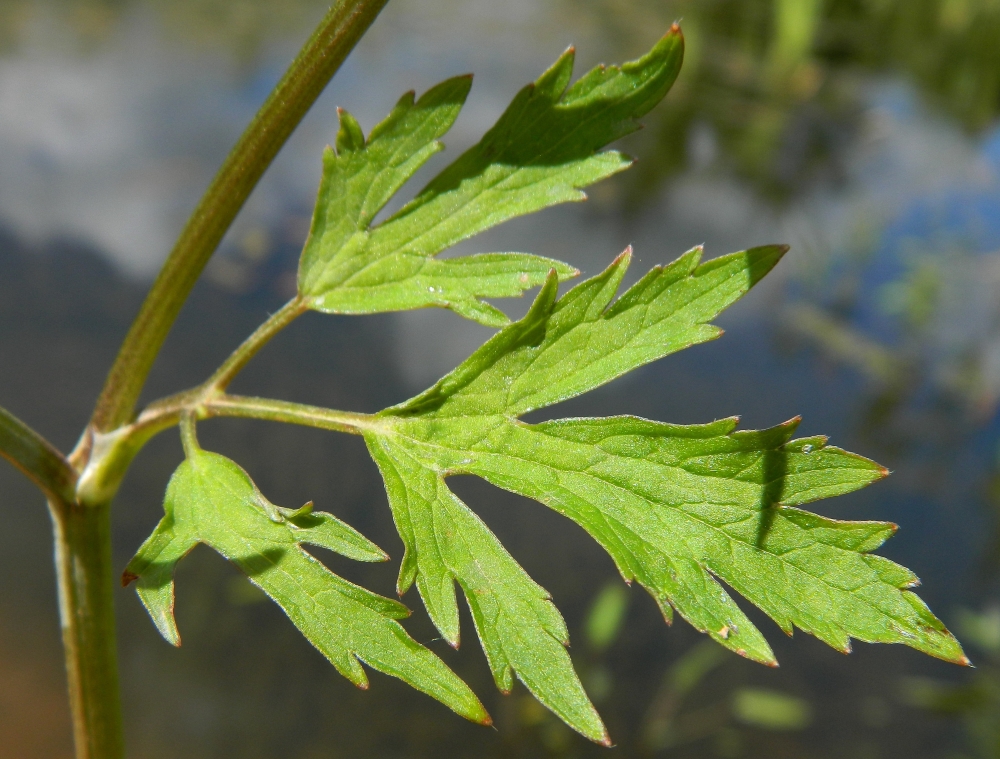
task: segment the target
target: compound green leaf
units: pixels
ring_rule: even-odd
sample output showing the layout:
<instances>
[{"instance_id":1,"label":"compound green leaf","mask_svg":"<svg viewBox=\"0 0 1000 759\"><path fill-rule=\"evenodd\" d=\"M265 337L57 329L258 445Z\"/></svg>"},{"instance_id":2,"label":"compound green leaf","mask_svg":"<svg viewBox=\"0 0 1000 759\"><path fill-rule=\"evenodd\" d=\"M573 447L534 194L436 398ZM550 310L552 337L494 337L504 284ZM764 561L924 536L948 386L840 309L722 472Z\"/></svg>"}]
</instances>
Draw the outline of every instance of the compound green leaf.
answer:
<instances>
[{"instance_id":1,"label":"compound green leaf","mask_svg":"<svg viewBox=\"0 0 1000 759\"><path fill-rule=\"evenodd\" d=\"M796 508L817 499L855 491L887 474L876 463L826 444L825 437L792 440L798 419L763 431L738 431L736 418L688 427L625 416L524 423L517 416L587 391L650 361L722 334L709 320L743 294L779 260L785 248L768 245L702 263L700 248L648 274L614 301L630 257L627 252L602 273L556 298L556 279L550 276L525 318L505 328L427 392L381 413L364 435L385 480L390 503L407 551L400 574L400 591L415 581L434 621L449 640L459 639L452 579L464 586L482 642L501 688L509 686L497 664L511 666L545 704L584 735L602 741L583 694L563 681L549 693L536 686L552 673L564 674L569 662L549 642L566 641L545 593L518 567L478 518L446 488L446 476L471 473L507 490L535 499L580 524L609 552L626 581L636 580L652 594L669 622L675 610L699 630L743 656L771 665L777 664L768 642L732 599L723 583L765 612L789 635L796 626L845 653L852 639L903 644L949 661L968 663L957 641L910 589L919 583L913 572L872 553L897 529L891 523L836 521ZM488 598L493 614L475 611Z\"/></svg>"},{"instance_id":2,"label":"compound green leaf","mask_svg":"<svg viewBox=\"0 0 1000 759\"><path fill-rule=\"evenodd\" d=\"M219 454L194 450L173 475L166 491L164 518L122 575L124 585L136 580L138 593L159 630L169 642L179 646L180 640L173 614L173 573L176 563L198 543L205 543L232 562L282 608L296 626L343 675L360 687L367 688L368 679L359 661L402 680L437 699L468 719L489 724L489 717L474 694L437 656L413 640L396 620L410 615L408 609L397 601L378 596L335 575L302 548L303 544L318 545L361 561L383 561L387 555L352 528L331 515L312 511L311 503L295 511L271 505L239 466Z\"/></svg>"},{"instance_id":3,"label":"compound green leaf","mask_svg":"<svg viewBox=\"0 0 1000 759\"><path fill-rule=\"evenodd\" d=\"M516 295L540 283L541 266L553 267L561 279L576 275L573 267L524 254L491 254L486 258L428 265L428 259L463 240L510 219L560 203L585 199L581 189L628 167L632 161L616 151L597 152L607 144L638 128L637 120L664 97L677 75L683 54L683 38L676 26L643 57L618 67L597 67L569 87L575 53L570 49L534 83L524 88L484 138L431 181L414 199L386 221L372 228L372 219L392 195L441 145L436 140L451 126L468 92L469 78L457 78L438 85L414 103L412 94L403 97L389 117L375 128L367 141L354 118L342 112L336 153L329 149L311 231L300 263L299 292L311 308L328 313L368 313L441 305L492 327L507 324L506 316L478 299Z\"/></svg>"},{"instance_id":4,"label":"compound green leaf","mask_svg":"<svg viewBox=\"0 0 1000 759\"><path fill-rule=\"evenodd\" d=\"M570 642L566 625L547 592L529 577L486 526L445 484L441 472L414 457L410 447L391 438L368 434L366 442L384 477L394 518L406 545L398 589L402 595L415 581L430 616L443 636L456 648L459 641L459 623L454 582L461 584L498 689L506 693L511 690L513 669L531 692L569 725L592 740L609 745L609 736L577 677L565 646Z\"/></svg>"}]
</instances>

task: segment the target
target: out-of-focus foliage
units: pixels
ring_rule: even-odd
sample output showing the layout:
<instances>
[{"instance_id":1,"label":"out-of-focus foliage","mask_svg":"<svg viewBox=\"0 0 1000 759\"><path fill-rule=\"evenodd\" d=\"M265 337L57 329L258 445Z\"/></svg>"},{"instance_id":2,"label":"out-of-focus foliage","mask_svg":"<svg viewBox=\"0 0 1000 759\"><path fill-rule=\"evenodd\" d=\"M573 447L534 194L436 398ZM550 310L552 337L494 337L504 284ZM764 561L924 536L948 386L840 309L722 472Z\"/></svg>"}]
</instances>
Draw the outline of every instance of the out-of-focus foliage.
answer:
<instances>
[{"instance_id":1,"label":"out-of-focus foliage","mask_svg":"<svg viewBox=\"0 0 1000 759\"><path fill-rule=\"evenodd\" d=\"M992 606L981 612L963 610L958 622L962 636L980 651L975 675L959 686L932 679L914 678L904 681L902 698L911 705L940 715L959 717L965 728L966 742L972 756L978 759L997 759L1000 755L1000 607Z\"/></svg>"},{"instance_id":2,"label":"out-of-focus foliage","mask_svg":"<svg viewBox=\"0 0 1000 759\"><path fill-rule=\"evenodd\" d=\"M733 713L740 722L765 729L774 730L799 730L808 726L813 719L808 703L801 699L778 691L756 688L744 688L734 692L733 703Z\"/></svg>"},{"instance_id":3,"label":"out-of-focus foliage","mask_svg":"<svg viewBox=\"0 0 1000 759\"><path fill-rule=\"evenodd\" d=\"M808 700L779 689L741 686L734 687L732 671L726 671L730 662L713 647L703 642L691 647L666 673L659 690L647 714L644 726L643 742L646 749L655 752L678 750L686 747L704 749L707 744L714 744L714 754L720 756L742 756L747 731L788 732L804 730L813 722L813 710ZM711 679L716 680L716 690L707 687Z\"/></svg>"},{"instance_id":4,"label":"out-of-focus foliage","mask_svg":"<svg viewBox=\"0 0 1000 759\"><path fill-rule=\"evenodd\" d=\"M263 44L308 28L329 5L321 0L283 0L276 2L256 0L0 0L0 53L15 49L41 27L60 31L64 41L66 30L81 48L104 41L122 28L136 9L143 8L153 11L163 28L177 39L210 49L230 51L239 58L248 59L258 52Z\"/></svg>"},{"instance_id":5,"label":"out-of-focus foliage","mask_svg":"<svg viewBox=\"0 0 1000 759\"><path fill-rule=\"evenodd\" d=\"M587 618L586 629L588 643L592 649L599 652L604 650L614 642L619 635L627 608L628 596L624 588L618 583L609 583L599 593L596 597Z\"/></svg>"},{"instance_id":6,"label":"out-of-focus foliage","mask_svg":"<svg viewBox=\"0 0 1000 759\"><path fill-rule=\"evenodd\" d=\"M861 108L861 74L900 73L915 84L928 101L972 131L986 127L1000 110L1000 4L994 0L638 0L564 0L567 7L587 6L624 41L634 29L682 17L689 42L685 71L671 95L671 105L645 137L647 144L635 151L644 157L631 198L638 198L653 185L687 167L714 163L753 183L756 189L779 201L814 180L838 180L842 157L855 129Z\"/></svg>"},{"instance_id":7,"label":"out-of-focus foliage","mask_svg":"<svg viewBox=\"0 0 1000 759\"><path fill-rule=\"evenodd\" d=\"M629 48L638 28L663 28L682 17L689 43L684 73L671 96L671 106L653 120L633 151L644 158L628 181L628 206L647 196L648 191L688 167L715 164L753 183L755 188L779 202L812 181L836 181L861 110L860 74L898 73L912 81L929 101L972 131L986 127L1000 110L1000 2L992 0L563 0L558 11L582 26L599 26L612 44L606 55L618 60ZM84 45L107 38L129 21L136 10L152 11L177 39L251 60L266 42L304 30L326 7L324 0L241 0L0 0L0 53L16 47L42 24L56 20Z\"/></svg>"},{"instance_id":8,"label":"out-of-focus foliage","mask_svg":"<svg viewBox=\"0 0 1000 759\"><path fill-rule=\"evenodd\" d=\"M827 358L856 370L866 380L868 398L865 425L884 441L911 437L916 423L924 432L917 436L924 441L946 442L958 429L980 427L990 421L1000 403L1000 313L995 296L1000 290L1000 252L977 252L956 241L943 239L935 245L906 240L895 250L875 255L876 242L871 240L869 252L857 256L838 249L828 254L826 271L814 279L806 278L796 284L780 317L784 330L818 348ZM914 419L914 404L923 406L919 421Z\"/></svg>"}]
</instances>

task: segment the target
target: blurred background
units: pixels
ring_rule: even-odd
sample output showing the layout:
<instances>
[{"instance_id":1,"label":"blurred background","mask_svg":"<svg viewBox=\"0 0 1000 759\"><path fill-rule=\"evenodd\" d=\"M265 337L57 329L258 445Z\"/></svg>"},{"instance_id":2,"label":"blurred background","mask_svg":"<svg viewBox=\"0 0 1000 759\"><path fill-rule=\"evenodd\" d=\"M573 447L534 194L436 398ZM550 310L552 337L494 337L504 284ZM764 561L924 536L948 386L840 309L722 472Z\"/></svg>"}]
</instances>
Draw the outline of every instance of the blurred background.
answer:
<instances>
[{"instance_id":1,"label":"blurred background","mask_svg":"<svg viewBox=\"0 0 1000 759\"><path fill-rule=\"evenodd\" d=\"M925 581L921 594L962 640L977 668L967 671L898 647L859 645L848 658L801 634L790 640L752 609L783 665L772 671L726 653L679 622L668 629L649 596L620 582L609 558L579 528L545 509L468 478L450 481L558 604L570 625L573 657L618 746L612 753L586 743L536 704L520 685L506 698L496 692L466 615L460 653L441 643L412 591L407 628L468 680L494 716L496 731L472 726L397 681L375 674L369 692L355 690L225 561L201 547L179 566L177 615L185 646L176 651L160 639L131 590L116 599L129 757L853 757L1000 757L1000 184L1000 0L392 0L268 172L186 306L150 379L147 400L197 383L294 289L294 271L320 173L322 147L335 136L337 105L350 109L368 130L406 89L422 91L447 76L475 71L474 91L440 154L413 187L478 139L516 92L573 43L579 71L639 56L679 17L688 41L684 68L671 94L620 147L640 159L634 169L591 189L589 201L510 223L461 246L461 253L516 249L561 258L593 275L630 243L637 253L633 276L702 242L711 256L767 242L788 242L793 250L767 280L719 319L726 337L666 359L548 412L551 416L627 413L687 424L739 413L746 428L767 427L802 413L804 434L822 434L891 468L894 476L866 490L815 505L829 517L895 520L902 529L880 552L914 569ZM121 339L155 271L222 158L326 8L322 0L0 0L0 402L65 450L72 448ZM372 412L417 393L471 352L490 332L442 311L360 318L307 316L276 339L240 377L235 391ZM0 473L0 757L64 757L71 751L47 515L40 496L9 466ZM234 420L202 424L203 445L237 458L272 501L292 507L310 499L359 528L394 556L387 565L359 566L325 552L320 558L346 577L391 596L401 551L376 470L357 438ZM141 452L115 504L115 558L122 567L158 520L165 483L182 455L176 435L167 432ZM526 301L497 304L518 316Z\"/></svg>"}]
</instances>

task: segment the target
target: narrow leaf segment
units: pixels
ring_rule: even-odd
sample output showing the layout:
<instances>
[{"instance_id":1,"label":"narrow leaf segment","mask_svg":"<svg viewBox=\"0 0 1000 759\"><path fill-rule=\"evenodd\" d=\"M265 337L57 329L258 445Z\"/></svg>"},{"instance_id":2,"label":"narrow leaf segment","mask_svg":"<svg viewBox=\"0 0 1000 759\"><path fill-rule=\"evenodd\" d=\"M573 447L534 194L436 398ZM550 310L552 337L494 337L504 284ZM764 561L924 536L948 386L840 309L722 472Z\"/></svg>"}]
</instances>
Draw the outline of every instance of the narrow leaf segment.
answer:
<instances>
[{"instance_id":1,"label":"narrow leaf segment","mask_svg":"<svg viewBox=\"0 0 1000 759\"><path fill-rule=\"evenodd\" d=\"M173 613L175 564L200 542L208 545L235 564L255 584L265 591L284 611L304 635L348 679L363 689L369 684L359 660L380 671L399 678L440 701L470 720L488 724L489 717L474 694L437 656L413 640L396 620L409 616L408 609L396 601L381 597L338 577L302 548L303 544L317 545L360 561L383 561L389 557L361 534L328 513L313 512L311 503L295 511L271 505L240 467L221 455L194 449L171 478L165 498L165 516L124 572L123 585L137 580L137 592L162 635L175 646L181 643Z\"/></svg>"},{"instance_id":2,"label":"narrow leaf segment","mask_svg":"<svg viewBox=\"0 0 1000 759\"><path fill-rule=\"evenodd\" d=\"M959 644L911 590L918 578L893 562L871 554L896 530L892 523L835 521L798 509L798 505L859 489L884 476L885 470L869 460L827 445L824 438L792 439L797 420L764 431L737 431L735 418L689 427L625 417L522 423L517 416L592 389L657 358L722 334L709 320L741 296L780 259L785 247L765 246L702 263L700 248L650 273L614 301L630 258L627 251L602 273L556 299L556 277L550 277L525 318L504 329L428 391L379 415L381 423L364 431L368 446L384 477L395 520L406 545L399 583L401 592L415 582L435 624L449 641L459 641L453 581L462 585L499 687L509 689L511 668L543 703L586 737L606 743L607 735L578 683L564 649L566 631L547 594L528 577L472 512L449 491L443 479L452 474L475 474L500 487L534 499L575 520L606 548L627 581L638 580L654 597L669 622L675 610L697 628L737 653L765 664L777 664L768 643L720 584L719 579L768 614L787 634L797 627L846 652L851 640L901 643L949 661L966 662Z\"/></svg>"},{"instance_id":3,"label":"narrow leaf segment","mask_svg":"<svg viewBox=\"0 0 1000 759\"><path fill-rule=\"evenodd\" d=\"M585 199L581 189L628 167L632 160L616 151L597 152L605 145L637 129L639 119L664 97L678 74L683 53L683 38L676 26L641 59L616 67L597 67L570 87L575 52L571 48L534 83L521 90L493 128L396 214L373 228L373 219L405 182L442 146L437 140L451 127L468 94L471 78L462 76L442 82L415 101L412 92L403 96L390 115L373 129L367 140L355 119L343 111L335 148L324 155L324 174L309 236L299 267L299 292L312 309L330 313L372 313L439 305L492 327L509 323L503 313L479 299L513 296L542 283L552 268L562 280L578 273L573 267L542 257L518 253L496 253L440 261L431 257L463 240L507 220L560 203Z\"/></svg>"}]
</instances>

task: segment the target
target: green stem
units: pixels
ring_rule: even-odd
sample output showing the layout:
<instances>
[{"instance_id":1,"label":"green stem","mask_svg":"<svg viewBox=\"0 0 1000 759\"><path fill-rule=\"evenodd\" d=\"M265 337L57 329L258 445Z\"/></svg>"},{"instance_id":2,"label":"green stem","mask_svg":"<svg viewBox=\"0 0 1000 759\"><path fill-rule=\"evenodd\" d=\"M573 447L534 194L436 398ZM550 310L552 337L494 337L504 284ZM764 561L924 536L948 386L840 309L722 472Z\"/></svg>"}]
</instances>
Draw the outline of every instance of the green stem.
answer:
<instances>
[{"instance_id":1,"label":"green stem","mask_svg":"<svg viewBox=\"0 0 1000 759\"><path fill-rule=\"evenodd\" d=\"M108 432L128 422L156 356L192 287L231 223L269 164L347 56L389 0L338 0L327 14L232 150L188 222L152 287L124 341L99 398L91 422L92 428L99 432Z\"/></svg>"},{"instance_id":2,"label":"green stem","mask_svg":"<svg viewBox=\"0 0 1000 759\"><path fill-rule=\"evenodd\" d=\"M262 398L228 395L223 395L213 399L204 405L204 416L216 416L243 417L294 424L328 430L360 435L366 430L379 429L381 425L376 417L365 414L340 411L290 402Z\"/></svg>"},{"instance_id":3,"label":"green stem","mask_svg":"<svg viewBox=\"0 0 1000 759\"><path fill-rule=\"evenodd\" d=\"M240 345L208 380L198 387L156 402L143 411L132 424L104 433L89 428L74 457L86 463L77 480L75 498L81 505L110 501L114 496L131 462L148 440L160 431L178 423L186 413L198 414L211 400L224 395L224 390L239 372L268 341L307 309L301 298L294 298L266 321ZM184 426L182 422L182 440L184 440Z\"/></svg>"},{"instance_id":4,"label":"green stem","mask_svg":"<svg viewBox=\"0 0 1000 759\"><path fill-rule=\"evenodd\" d=\"M77 759L121 759L124 755L113 602L115 572L112 559L110 521L110 503L87 507L50 500L56 550L56 561L60 614Z\"/></svg>"},{"instance_id":5,"label":"green stem","mask_svg":"<svg viewBox=\"0 0 1000 759\"><path fill-rule=\"evenodd\" d=\"M20 420L4 409L0 408L0 454L18 468L44 492L48 498L72 503L77 478L77 474L63 455L52 445Z\"/></svg>"},{"instance_id":6,"label":"green stem","mask_svg":"<svg viewBox=\"0 0 1000 759\"><path fill-rule=\"evenodd\" d=\"M362 434L364 430L380 428L380 422L373 416L275 400L207 392L207 385L155 402L145 409L133 423L106 434L98 433L92 434L88 464L80 475L76 491L78 503L85 505L98 505L111 499L133 458L150 439L160 432L180 423L186 413L194 419L217 417L241 417L283 422L352 434Z\"/></svg>"},{"instance_id":7,"label":"green stem","mask_svg":"<svg viewBox=\"0 0 1000 759\"><path fill-rule=\"evenodd\" d=\"M201 449L197 439L194 415L189 411L183 411L180 417L180 427L182 444L186 457L191 458Z\"/></svg>"},{"instance_id":8,"label":"green stem","mask_svg":"<svg viewBox=\"0 0 1000 759\"><path fill-rule=\"evenodd\" d=\"M207 381L205 387L209 393L224 391L235 377L266 343L280 331L308 309L302 298L295 297L262 324L242 343Z\"/></svg>"}]
</instances>

